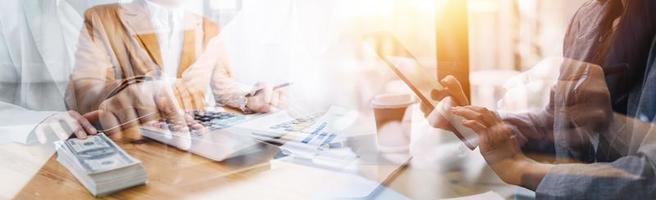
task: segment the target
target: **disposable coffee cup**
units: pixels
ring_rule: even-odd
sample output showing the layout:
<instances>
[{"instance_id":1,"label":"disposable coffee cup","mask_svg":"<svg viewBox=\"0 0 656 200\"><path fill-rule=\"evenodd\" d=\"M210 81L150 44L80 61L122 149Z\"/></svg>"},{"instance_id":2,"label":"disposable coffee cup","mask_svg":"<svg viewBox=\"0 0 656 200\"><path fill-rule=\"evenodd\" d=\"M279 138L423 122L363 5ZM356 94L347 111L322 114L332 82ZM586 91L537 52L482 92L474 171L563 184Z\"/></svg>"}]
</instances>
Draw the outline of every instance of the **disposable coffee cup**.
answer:
<instances>
[{"instance_id":1,"label":"disposable coffee cup","mask_svg":"<svg viewBox=\"0 0 656 200\"><path fill-rule=\"evenodd\" d=\"M377 143L379 151L390 152L405 152L409 151L410 137L410 122L411 116L409 106L416 103L414 96L407 94L382 94L375 97L374 98L371 103L374 113L377 131Z\"/></svg>"}]
</instances>

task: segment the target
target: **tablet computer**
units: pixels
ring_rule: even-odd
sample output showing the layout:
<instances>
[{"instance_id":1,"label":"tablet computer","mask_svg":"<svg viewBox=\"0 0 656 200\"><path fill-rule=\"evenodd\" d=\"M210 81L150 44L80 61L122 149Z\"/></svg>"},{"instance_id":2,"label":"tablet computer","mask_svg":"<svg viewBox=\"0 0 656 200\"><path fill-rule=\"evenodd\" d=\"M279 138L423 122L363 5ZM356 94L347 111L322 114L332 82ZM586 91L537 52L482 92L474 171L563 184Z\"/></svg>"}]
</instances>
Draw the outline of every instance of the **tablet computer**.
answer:
<instances>
[{"instance_id":1,"label":"tablet computer","mask_svg":"<svg viewBox=\"0 0 656 200\"><path fill-rule=\"evenodd\" d=\"M383 37L385 41L389 42L393 49L376 48L377 54L391 71L409 87L421 101L423 105L433 110L436 108L440 109L440 114L449 121L452 126L458 131L453 133L470 149L473 150L478 146L478 135L471 129L463 125L463 117L451 114L447 111L450 107L455 106L453 100L447 98L441 102L432 99L431 94L433 90L440 90L444 87L438 81L436 67L426 67L420 64L417 58L393 36L387 34L383 35L377 35L377 37Z\"/></svg>"}]
</instances>

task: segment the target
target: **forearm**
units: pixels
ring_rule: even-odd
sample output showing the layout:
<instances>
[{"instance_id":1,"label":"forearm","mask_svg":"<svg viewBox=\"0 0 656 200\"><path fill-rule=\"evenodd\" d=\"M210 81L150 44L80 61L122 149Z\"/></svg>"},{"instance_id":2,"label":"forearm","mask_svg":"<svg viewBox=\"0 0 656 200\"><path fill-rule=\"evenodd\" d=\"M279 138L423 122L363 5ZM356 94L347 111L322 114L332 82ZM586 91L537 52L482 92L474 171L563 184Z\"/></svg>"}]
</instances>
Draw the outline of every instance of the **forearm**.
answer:
<instances>
[{"instance_id":1,"label":"forearm","mask_svg":"<svg viewBox=\"0 0 656 200\"><path fill-rule=\"evenodd\" d=\"M116 70L120 64L112 61L111 57L111 52L108 52L111 47L108 43L106 32L103 28L101 20L96 15L95 10L91 9L85 12L84 26L81 31L75 56L75 66L71 74L68 88L66 96L67 106L71 109L76 110L81 113L85 113L97 109L99 105L110 91L117 86L117 77L121 77L122 70Z\"/></svg>"},{"instance_id":2,"label":"forearm","mask_svg":"<svg viewBox=\"0 0 656 200\"><path fill-rule=\"evenodd\" d=\"M610 163L580 164L560 164L553 167L542 180L536 189L536 195L538 199L617 199L621 196L624 199L652 199L656 194L656 184L654 174L654 169L648 156L637 155L624 157L614 162Z\"/></svg>"},{"instance_id":3,"label":"forearm","mask_svg":"<svg viewBox=\"0 0 656 200\"><path fill-rule=\"evenodd\" d=\"M69 92L66 93L67 104L70 109L78 111L80 113L87 113L98 109L99 106L113 90L117 88L119 84L115 81L110 82L97 80L90 80L80 79L78 80L71 80L69 88Z\"/></svg>"},{"instance_id":4,"label":"forearm","mask_svg":"<svg viewBox=\"0 0 656 200\"><path fill-rule=\"evenodd\" d=\"M213 71L213 75L211 79L211 87L217 104L221 106L226 106L239 109L244 106L245 100L246 91L242 90L241 86L234 79L231 75L229 68L223 64L221 64Z\"/></svg>"},{"instance_id":5,"label":"forearm","mask_svg":"<svg viewBox=\"0 0 656 200\"><path fill-rule=\"evenodd\" d=\"M518 185L531 190L535 191L543 179L555 165L551 164L539 163L531 160L532 161L528 161L522 165L523 171L520 178L520 182Z\"/></svg>"},{"instance_id":6,"label":"forearm","mask_svg":"<svg viewBox=\"0 0 656 200\"><path fill-rule=\"evenodd\" d=\"M637 167L640 166L648 166L649 162L649 155L656 155L653 145L656 140L656 134L650 133L655 130L653 124L646 123L638 120L621 115L615 114L613 120L607 130L603 132L607 138L612 139L611 148L621 151L631 156L624 157L617 161L612 163L586 164L561 164L557 165L541 163L536 162L527 158L515 159L506 163L501 163L493 167L499 176L507 183L524 187L536 191L540 188L544 191L552 191L556 190L568 192L571 196L576 191L582 191L576 187L586 188L601 188L605 184L595 183L594 180L606 181L610 178L620 180L615 183L611 181L610 183L621 185L639 185L641 180L653 181L654 177L640 177L646 174L653 174L651 167ZM561 196L556 191L555 194L544 194L548 196L566 197L567 198L571 197L565 193ZM572 184L568 187L562 183L580 182L580 185ZM630 170L644 170L633 172ZM633 153L629 149L634 149Z\"/></svg>"},{"instance_id":7,"label":"forearm","mask_svg":"<svg viewBox=\"0 0 656 200\"><path fill-rule=\"evenodd\" d=\"M614 141L610 144L613 149L628 155L634 153L640 146L648 144L656 144L656 133L656 126L652 123L644 122L638 119L615 113L609 125L606 129L599 132L600 135L610 141Z\"/></svg>"},{"instance_id":8,"label":"forearm","mask_svg":"<svg viewBox=\"0 0 656 200\"><path fill-rule=\"evenodd\" d=\"M229 79L217 80L213 80L213 84L212 89L217 105L231 107L240 109L246 101L246 92L240 89L239 85L235 83L233 79Z\"/></svg>"},{"instance_id":9,"label":"forearm","mask_svg":"<svg viewBox=\"0 0 656 200\"><path fill-rule=\"evenodd\" d=\"M526 188L535 191L542 180L549 172L554 165L550 164L539 163L524 156L520 155L513 159L509 159L501 161L497 163L491 164L490 166L501 179L505 182L509 184L525 187Z\"/></svg>"}]
</instances>

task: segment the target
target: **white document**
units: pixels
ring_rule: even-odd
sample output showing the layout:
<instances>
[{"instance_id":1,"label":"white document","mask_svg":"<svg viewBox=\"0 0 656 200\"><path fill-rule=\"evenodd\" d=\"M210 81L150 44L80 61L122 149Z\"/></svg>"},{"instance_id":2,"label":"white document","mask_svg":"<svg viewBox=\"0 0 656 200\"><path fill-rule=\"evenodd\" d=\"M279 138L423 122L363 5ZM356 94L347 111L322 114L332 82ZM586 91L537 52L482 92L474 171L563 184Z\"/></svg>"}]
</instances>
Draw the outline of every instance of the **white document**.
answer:
<instances>
[{"instance_id":1,"label":"white document","mask_svg":"<svg viewBox=\"0 0 656 200\"><path fill-rule=\"evenodd\" d=\"M487 191L489 192L474 195L462 197L453 198L443 199L444 200L506 200L502 196L497 193L493 191Z\"/></svg>"},{"instance_id":2,"label":"white document","mask_svg":"<svg viewBox=\"0 0 656 200\"><path fill-rule=\"evenodd\" d=\"M311 114L303 116L291 116L287 111L281 111L270 114L248 121L235 125L234 128L246 129L257 135L272 137L279 137L290 134L307 134L311 133L322 126L326 126L322 129L329 131L340 131L350 126L357 118L357 112L349 110L345 108L336 106L331 106L326 112L322 113Z\"/></svg>"}]
</instances>

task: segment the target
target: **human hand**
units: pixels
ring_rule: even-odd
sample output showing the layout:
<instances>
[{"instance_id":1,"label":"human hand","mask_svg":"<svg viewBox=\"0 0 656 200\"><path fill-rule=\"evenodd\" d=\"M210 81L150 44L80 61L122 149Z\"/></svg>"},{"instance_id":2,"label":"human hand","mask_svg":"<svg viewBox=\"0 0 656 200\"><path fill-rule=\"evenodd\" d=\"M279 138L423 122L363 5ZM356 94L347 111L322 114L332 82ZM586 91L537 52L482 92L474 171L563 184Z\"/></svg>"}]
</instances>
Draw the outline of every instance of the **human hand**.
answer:
<instances>
[{"instance_id":1,"label":"human hand","mask_svg":"<svg viewBox=\"0 0 656 200\"><path fill-rule=\"evenodd\" d=\"M449 96L452 97L453 103L459 106L469 105L469 101L465 94L459 81L455 77L448 75L440 81L441 85L443 86L442 90L433 90L430 97L434 100L440 101ZM435 128L440 128L454 132L458 132L440 112L439 110L434 108L432 109L428 106L429 102L421 102L421 110L427 115L427 119L431 126Z\"/></svg>"},{"instance_id":2,"label":"human hand","mask_svg":"<svg viewBox=\"0 0 656 200\"><path fill-rule=\"evenodd\" d=\"M148 81L142 83L130 85L113 97L106 100L100 105L100 123L103 128L113 139L123 139L124 137L129 140L138 140L142 139L138 131L132 130L128 131L126 130L134 128L143 123L155 121L165 121L177 125L187 124L183 109L181 108L176 100L175 93L168 83L163 81ZM180 133L188 135L188 131L181 129Z\"/></svg>"},{"instance_id":3,"label":"human hand","mask_svg":"<svg viewBox=\"0 0 656 200\"><path fill-rule=\"evenodd\" d=\"M492 165L506 159L511 159L522 155L520 148L515 140L511 128L502 121L495 112L489 110L483 107L473 106L464 106L460 107L454 107L450 109L450 113L464 117L463 125L475 131L480 136L480 149L487 162Z\"/></svg>"},{"instance_id":4,"label":"human hand","mask_svg":"<svg viewBox=\"0 0 656 200\"><path fill-rule=\"evenodd\" d=\"M56 114L49 117L38 125L33 132L35 135L38 142L42 144L49 142L48 138L53 136L58 138L58 140L64 140L68 138L73 134L80 139L85 139L89 135L93 135L97 134L97 131L89 121L96 121L99 113L96 111L81 115L77 112L73 110Z\"/></svg>"},{"instance_id":5,"label":"human hand","mask_svg":"<svg viewBox=\"0 0 656 200\"><path fill-rule=\"evenodd\" d=\"M453 114L461 116L465 118L464 125L473 130L479 135L480 141L479 145L481 154L494 172L505 182L511 184L524 186L532 190L539 182L535 183L532 179L526 177L538 177L540 180L548 171L547 166L535 162L527 157L522 153L510 127L501 120L496 113L485 108L476 106L466 106L462 107L455 107L450 110Z\"/></svg>"},{"instance_id":6,"label":"human hand","mask_svg":"<svg viewBox=\"0 0 656 200\"><path fill-rule=\"evenodd\" d=\"M253 91L261 91L256 94L247 97L247 102L246 107L252 111L258 113L265 113L273 111L274 108L286 107L287 96L286 91L284 88L275 89L269 85L265 83L257 83L255 86Z\"/></svg>"},{"instance_id":7,"label":"human hand","mask_svg":"<svg viewBox=\"0 0 656 200\"><path fill-rule=\"evenodd\" d=\"M163 127L165 124L171 131L178 132L188 132L194 130L192 131L206 132L208 129L200 123L193 118L193 113L189 112L188 112L184 114L184 121L175 121L163 119L159 121L154 121L146 122L147 127L148 126L157 127Z\"/></svg>"}]
</instances>

